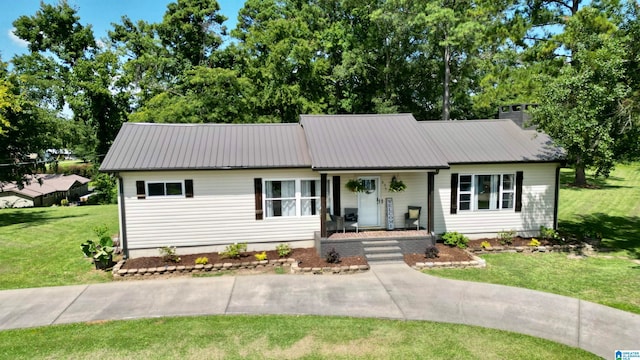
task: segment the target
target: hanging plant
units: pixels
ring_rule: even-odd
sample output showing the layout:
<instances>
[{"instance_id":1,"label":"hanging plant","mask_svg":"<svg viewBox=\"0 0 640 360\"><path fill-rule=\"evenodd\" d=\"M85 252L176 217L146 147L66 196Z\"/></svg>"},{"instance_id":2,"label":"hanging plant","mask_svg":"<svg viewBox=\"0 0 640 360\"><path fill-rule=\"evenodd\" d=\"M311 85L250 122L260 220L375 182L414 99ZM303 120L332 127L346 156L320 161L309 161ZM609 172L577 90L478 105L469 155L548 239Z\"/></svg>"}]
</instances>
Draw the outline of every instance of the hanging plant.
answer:
<instances>
[{"instance_id":1,"label":"hanging plant","mask_svg":"<svg viewBox=\"0 0 640 360\"><path fill-rule=\"evenodd\" d=\"M365 191L365 187L364 183L362 179L351 179L346 182L345 187L349 190L353 192L361 192Z\"/></svg>"},{"instance_id":2,"label":"hanging plant","mask_svg":"<svg viewBox=\"0 0 640 360\"><path fill-rule=\"evenodd\" d=\"M389 185L388 191L391 192L401 192L405 190L406 190L406 186L402 180L398 180L395 175L393 176Z\"/></svg>"}]
</instances>

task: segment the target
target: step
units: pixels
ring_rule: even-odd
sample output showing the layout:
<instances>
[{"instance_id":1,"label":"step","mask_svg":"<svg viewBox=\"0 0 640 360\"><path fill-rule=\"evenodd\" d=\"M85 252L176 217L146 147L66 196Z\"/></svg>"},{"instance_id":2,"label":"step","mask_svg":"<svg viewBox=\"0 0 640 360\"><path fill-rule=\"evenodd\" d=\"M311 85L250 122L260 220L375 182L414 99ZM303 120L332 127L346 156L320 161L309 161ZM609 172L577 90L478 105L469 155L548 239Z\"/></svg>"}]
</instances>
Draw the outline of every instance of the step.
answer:
<instances>
[{"instance_id":1,"label":"step","mask_svg":"<svg viewBox=\"0 0 640 360\"><path fill-rule=\"evenodd\" d=\"M404 257L401 253L377 253L375 254L365 254L365 258L369 261L381 261L394 260L403 261Z\"/></svg>"},{"instance_id":2,"label":"step","mask_svg":"<svg viewBox=\"0 0 640 360\"><path fill-rule=\"evenodd\" d=\"M375 252L376 253L385 252L390 253L397 252L401 252L401 248L398 246L376 246L374 247L364 247L363 249L365 253L371 253Z\"/></svg>"},{"instance_id":3,"label":"step","mask_svg":"<svg viewBox=\"0 0 640 360\"><path fill-rule=\"evenodd\" d=\"M398 245L399 243L398 241L394 240L378 240L376 241L361 241L362 245L367 246L385 246Z\"/></svg>"}]
</instances>

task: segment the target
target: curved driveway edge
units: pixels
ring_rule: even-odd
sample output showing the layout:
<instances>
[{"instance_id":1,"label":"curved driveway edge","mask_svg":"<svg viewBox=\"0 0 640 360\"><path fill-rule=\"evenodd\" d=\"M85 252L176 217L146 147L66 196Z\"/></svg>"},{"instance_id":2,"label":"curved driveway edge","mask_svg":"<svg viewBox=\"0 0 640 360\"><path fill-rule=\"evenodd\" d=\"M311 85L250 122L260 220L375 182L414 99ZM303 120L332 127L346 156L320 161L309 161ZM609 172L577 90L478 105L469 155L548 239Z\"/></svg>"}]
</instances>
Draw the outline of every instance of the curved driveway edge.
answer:
<instances>
[{"instance_id":1,"label":"curved driveway edge","mask_svg":"<svg viewBox=\"0 0 640 360\"><path fill-rule=\"evenodd\" d=\"M0 330L79 322L167 316L217 315L226 314L300 314L383 318L413 320L425 320L474 325L522 333L581 348L606 358L612 358L616 349L640 349L640 316L600 305L572 298L524 289L504 286L444 279L422 274L402 264L373 265L370 272L343 276L281 275L232 276L201 278L179 278L137 281L119 281L103 284L0 291Z\"/></svg>"}]
</instances>

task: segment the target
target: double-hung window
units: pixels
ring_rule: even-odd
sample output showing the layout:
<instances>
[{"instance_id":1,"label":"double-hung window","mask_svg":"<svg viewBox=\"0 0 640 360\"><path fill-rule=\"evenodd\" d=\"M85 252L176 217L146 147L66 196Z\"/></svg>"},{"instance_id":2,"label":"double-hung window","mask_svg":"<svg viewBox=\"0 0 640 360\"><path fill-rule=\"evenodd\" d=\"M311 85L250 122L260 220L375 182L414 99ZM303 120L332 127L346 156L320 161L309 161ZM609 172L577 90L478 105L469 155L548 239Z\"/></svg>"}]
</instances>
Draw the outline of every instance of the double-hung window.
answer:
<instances>
[{"instance_id":1,"label":"double-hung window","mask_svg":"<svg viewBox=\"0 0 640 360\"><path fill-rule=\"evenodd\" d=\"M147 196L151 197L170 196L183 196L183 181L176 181L174 182L147 182Z\"/></svg>"},{"instance_id":2,"label":"double-hung window","mask_svg":"<svg viewBox=\"0 0 640 360\"><path fill-rule=\"evenodd\" d=\"M316 180L306 180L297 179L293 180L264 180L265 213L266 217L283 217L306 216L319 214L320 210L320 181Z\"/></svg>"},{"instance_id":3,"label":"double-hung window","mask_svg":"<svg viewBox=\"0 0 640 360\"><path fill-rule=\"evenodd\" d=\"M510 209L514 209L515 178L515 174L484 174L480 175L459 175L458 202L460 210L489 210Z\"/></svg>"}]
</instances>

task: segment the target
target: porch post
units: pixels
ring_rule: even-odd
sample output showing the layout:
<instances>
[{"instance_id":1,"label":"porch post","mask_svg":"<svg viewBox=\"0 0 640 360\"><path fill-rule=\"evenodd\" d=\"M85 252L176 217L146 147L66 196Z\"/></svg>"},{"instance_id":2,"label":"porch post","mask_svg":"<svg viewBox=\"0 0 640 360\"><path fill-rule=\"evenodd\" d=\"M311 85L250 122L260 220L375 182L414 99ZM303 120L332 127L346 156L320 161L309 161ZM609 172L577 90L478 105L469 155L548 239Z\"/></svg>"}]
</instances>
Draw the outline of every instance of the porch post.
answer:
<instances>
[{"instance_id":1,"label":"porch post","mask_svg":"<svg viewBox=\"0 0 640 360\"><path fill-rule=\"evenodd\" d=\"M427 214L427 231L430 233L434 231L434 184L435 172L428 172L428 191Z\"/></svg>"},{"instance_id":2,"label":"porch post","mask_svg":"<svg viewBox=\"0 0 640 360\"><path fill-rule=\"evenodd\" d=\"M321 225L320 229L322 238L326 238L327 236L326 222L327 206L327 178L327 174L321 174L321 196L320 200L321 202L321 206L320 219Z\"/></svg>"}]
</instances>

